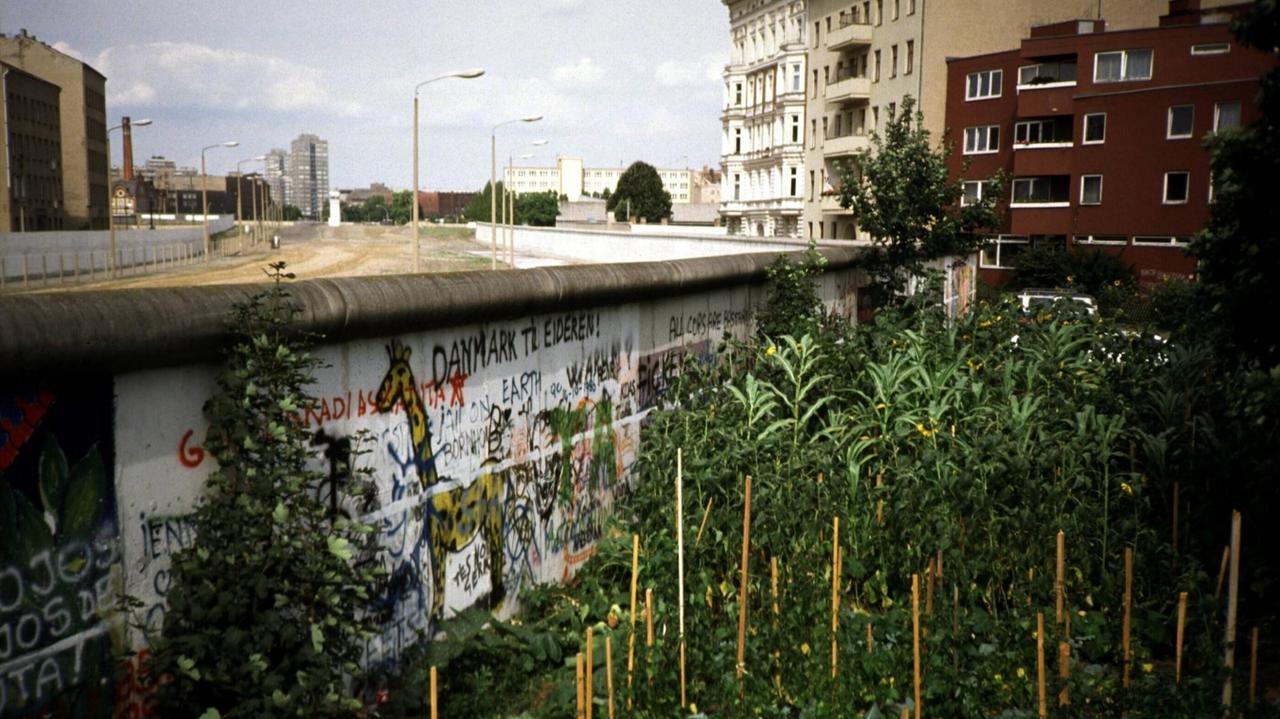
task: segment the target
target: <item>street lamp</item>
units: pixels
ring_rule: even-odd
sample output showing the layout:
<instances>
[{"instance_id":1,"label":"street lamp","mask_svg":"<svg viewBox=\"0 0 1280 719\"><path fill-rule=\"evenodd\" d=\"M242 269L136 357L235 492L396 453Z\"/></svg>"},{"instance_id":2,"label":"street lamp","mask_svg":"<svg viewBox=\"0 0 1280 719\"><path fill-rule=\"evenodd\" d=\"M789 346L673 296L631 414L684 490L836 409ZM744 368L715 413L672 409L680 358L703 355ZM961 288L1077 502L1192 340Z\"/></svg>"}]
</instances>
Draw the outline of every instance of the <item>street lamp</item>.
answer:
<instances>
[{"instance_id":1,"label":"street lamp","mask_svg":"<svg viewBox=\"0 0 1280 719\"><path fill-rule=\"evenodd\" d=\"M481 68L474 68L445 74L419 83L414 88L413 111L413 188L411 200L415 265L415 272L421 272L420 249L419 236L420 232L419 219L420 214L418 193L419 187L419 90L424 86L440 80L453 78L466 79L473 79L485 75L485 70Z\"/></svg>"},{"instance_id":2,"label":"street lamp","mask_svg":"<svg viewBox=\"0 0 1280 719\"><path fill-rule=\"evenodd\" d=\"M543 119L543 115L533 115L502 122L494 126L491 130L491 233L491 270L496 270L497 246L497 217L496 156L496 130L507 125L521 122L528 123L536 122Z\"/></svg>"},{"instance_id":3,"label":"street lamp","mask_svg":"<svg viewBox=\"0 0 1280 719\"><path fill-rule=\"evenodd\" d=\"M210 241L208 221L207 184L206 161L205 154L207 150L222 147L232 148L239 145L238 141L228 141L207 146L201 149L202 208L203 230L203 240L204 262L208 263L210 259Z\"/></svg>"},{"instance_id":4,"label":"street lamp","mask_svg":"<svg viewBox=\"0 0 1280 719\"><path fill-rule=\"evenodd\" d=\"M530 153L514 157L509 154L508 172L510 176L510 182L504 182L504 192L509 210L506 214L509 222L509 227L507 235L508 261L510 265L514 266L514 246L515 218L517 191L514 186L515 171L514 158L523 160L533 158L534 154ZM548 139L540 139L530 143L530 146L540 147L548 144Z\"/></svg>"},{"instance_id":5,"label":"street lamp","mask_svg":"<svg viewBox=\"0 0 1280 719\"><path fill-rule=\"evenodd\" d=\"M123 124L109 128L106 134L107 166L107 186L109 191L108 202L108 219L111 257L109 263L110 275L114 278L118 273L118 252L114 221L114 192L112 191L111 170L110 165L111 161L110 132L124 128ZM141 119L130 122L131 127L149 126L154 121L150 119Z\"/></svg>"},{"instance_id":6,"label":"street lamp","mask_svg":"<svg viewBox=\"0 0 1280 719\"><path fill-rule=\"evenodd\" d=\"M236 221L238 233L243 235L242 192L242 167L244 163L252 162L265 161L266 155L261 155L255 157L242 160L237 162L236 166L237 174L237 208ZM254 206L254 213L256 217L256 200ZM256 184L255 182L254 190L256 198Z\"/></svg>"}]
</instances>

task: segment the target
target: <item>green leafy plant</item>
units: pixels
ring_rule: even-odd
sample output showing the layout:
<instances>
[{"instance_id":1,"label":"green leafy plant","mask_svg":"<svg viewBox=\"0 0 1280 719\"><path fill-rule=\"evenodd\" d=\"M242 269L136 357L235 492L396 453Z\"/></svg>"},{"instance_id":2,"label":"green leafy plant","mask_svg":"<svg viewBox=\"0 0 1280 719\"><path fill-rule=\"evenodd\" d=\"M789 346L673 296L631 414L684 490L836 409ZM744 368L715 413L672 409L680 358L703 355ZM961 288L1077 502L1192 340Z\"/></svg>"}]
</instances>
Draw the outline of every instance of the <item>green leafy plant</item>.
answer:
<instances>
[{"instance_id":1,"label":"green leafy plant","mask_svg":"<svg viewBox=\"0 0 1280 719\"><path fill-rule=\"evenodd\" d=\"M174 556L162 635L153 639L149 674L159 679L155 707L164 716L278 717L347 717L359 715L362 646L375 627L365 611L380 573L374 558L374 528L351 518L370 509L370 485L360 471L354 471L339 512L333 512L320 487L327 479L306 467L312 450L302 418L313 399L306 393L318 363L291 325L299 309L289 300L284 263L274 263L268 273L274 285L237 306L232 322L234 336L216 393L205 406L212 426L205 445L219 463L192 520L197 533L193 546Z\"/></svg>"}]
</instances>

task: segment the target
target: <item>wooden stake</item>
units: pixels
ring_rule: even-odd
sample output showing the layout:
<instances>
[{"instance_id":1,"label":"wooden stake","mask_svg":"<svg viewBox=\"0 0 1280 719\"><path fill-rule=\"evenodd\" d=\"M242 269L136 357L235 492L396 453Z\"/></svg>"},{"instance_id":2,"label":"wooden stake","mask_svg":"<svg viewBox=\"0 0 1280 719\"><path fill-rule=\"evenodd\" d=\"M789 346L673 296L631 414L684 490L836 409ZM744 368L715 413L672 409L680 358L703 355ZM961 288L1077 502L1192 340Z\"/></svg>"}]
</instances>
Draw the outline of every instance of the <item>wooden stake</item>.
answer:
<instances>
[{"instance_id":1,"label":"wooden stake","mask_svg":"<svg viewBox=\"0 0 1280 719\"><path fill-rule=\"evenodd\" d=\"M1251 657L1250 670L1249 693L1249 705L1251 708L1256 706L1257 700L1257 673L1258 657L1259 629L1256 625L1252 630L1251 635Z\"/></svg>"},{"instance_id":2,"label":"wooden stake","mask_svg":"<svg viewBox=\"0 0 1280 719\"><path fill-rule=\"evenodd\" d=\"M1058 698L1058 706L1070 706L1068 682L1070 675L1070 644L1066 641L1060 641L1058 647L1059 666L1058 667L1059 678L1062 684Z\"/></svg>"},{"instance_id":3,"label":"wooden stake","mask_svg":"<svg viewBox=\"0 0 1280 719\"><path fill-rule=\"evenodd\" d=\"M883 498L877 501L876 518L877 526L883 526L883 515L884 503ZM883 474L877 474L875 484L877 490L881 489L883 485Z\"/></svg>"},{"instance_id":4,"label":"wooden stake","mask_svg":"<svg viewBox=\"0 0 1280 719\"><path fill-rule=\"evenodd\" d=\"M594 682L593 678L594 658L593 646L594 644L593 627L588 626L586 630L586 645L584 677L585 685L584 689L585 719L592 719L593 715L594 691Z\"/></svg>"},{"instance_id":5,"label":"wooden stake","mask_svg":"<svg viewBox=\"0 0 1280 719\"><path fill-rule=\"evenodd\" d=\"M632 708L633 702L632 698L633 676L635 660L635 638L637 623L638 560L639 552L639 534L633 534L633 549L630 591L630 633L628 639L627 677L628 697L628 709Z\"/></svg>"},{"instance_id":6,"label":"wooden stake","mask_svg":"<svg viewBox=\"0 0 1280 719\"><path fill-rule=\"evenodd\" d=\"M838 670L838 620L839 598L840 570L839 519L837 515L833 520L833 539L831 577L832 581L831 592L831 674L833 679L837 676Z\"/></svg>"},{"instance_id":7,"label":"wooden stake","mask_svg":"<svg viewBox=\"0 0 1280 719\"><path fill-rule=\"evenodd\" d=\"M1175 685L1180 684L1186 614L1188 593L1184 591L1179 593L1176 630L1175 659Z\"/></svg>"},{"instance_id":8,"label":"wooden stake","mask_svg":"<svg viewBox=\"0 0 1280 719\"><path fill-rule=\"evenodd\" d=\"M438 719L437 667L432 665L429 672L430 694L430 715L431 719Z\"/></svg>"},{"instance_id":9,"label":"wooden stake","mask_svg":"<svg viewBox=\"0 0 1280 719\"><path fill-rule=\"evenodd\" d=\"M866 626L866 642L868 655L874 653L874 645L873 624L869 621Z\"/></svg>"},{"instance_id":10,"label":"wooden stake","mask_svg":"<svg viewBox=\"0 0 1280 719\"><path fill-rule=\"evenodd\" d=\"M915 707L914 712L915 719L920 719L922 711L921 700L922 691L921 670L920 632L919 611L919 578L918 574L912 574L912 617L913 639L913 682Z\"/></svg>"},{"instance_id":11,"label":"wooden stake","mask_svg":"<svg viewBox=\"0 0 1280 719\"><path fill-rule=\"evenodd\" d=\"M1220 600L1229 563L1230 555L1230 547L1229 545L1224 548L1215 590L1215 601Z\"/></svg>"},{"instance_id":12,"label":"wooden stake","mask_svg":"<svg viewBox=\"0 0 1280 719\"><path fill-rule=\"evenodd\" d=\"M699 545L707 524L710 510L714 502L714 497L709 497L706 505L704 509L704 514L695 538L695 547Z\"/></svg>"},{"instance_id":13,"label":"wooden stake","mask_svg":"<svg viewBox=\"0 0 1280 719\"><path fill-rule=\"evenodd\" d=\"M584 719L585 715L584 696L584 676L583 655L580 651L576 657L576 707L577 705L576 715L577 719Z\"/></svg>"},{"instance_id":14,"label":"wooden stake","mask_svg":"<svg viewBox=\"0 0 1280 719\"><path fill-rule=\"evenodd\" d=\"M1044 619L1043 612L1038 612L1037 617L1037 631L1036 635L1037 653L1037 676L1038 698L1038 716L1043 719L1047 716L1045 668L1044 629Z\"/></svg>"},{"instance_id":15,"label":"wooden stake","mask_svg":"<svg viewBox=\"0 0 1280 719\"><path fill-rule=\"evenodd\" d=\"M1126 547L1124 551L1124 586L1122 632L1123 673L1122 680L1122 685L1125 689L1129 688L1131 668L1131 619L1132 597L1132 548Z\"/></svg>"},{"instance_id":16,"label":"wooden stake","mask_svg":"<svg viewBox=\"0 0 1280 719\"><path fill-rule=\"evenodd\" d=\"M1224 665L1226 672L1222 696L1222 704L1228 708L1232 706L1232 676L1235 664L1235 646L1239 577L1239 562L1241 534L1241 513L1233 510L1231 530L1230 559L1230 572L1228 584L1228 600L1225 636Z\"/></svg>"},{"instance_id":17,"label":"wooden stake","mask_svg":"<svg viewBox=\"0 0 1280 719\"><path fill-rule=\"evenodd\" d=\"M655 641L655 636L653 619L652 598L652 588L646 588L645 595L646 640L646 648L653 648Z\"/></svg>"},{"instance_id":18,"label":"wooden stake","mask_svg":"<svg viewBox=\"0 0 1280 719\"><path fill-rule=\"evenodd\" d=\"M606 633L604 649L606 656L606 680L607 696L608 718L615 719L614 704L614 682L611 635Z\"/></svg>"},{"instance_id":19,"label":"wooden stake","mask_svg":"<svg viewBox=\"0 0 1280 719\"><path fill-rule=\"evenodd\" d=\"M1060 624L1064 621L1065 597L1065 536L1064 531L1060 529L1056 537L1056 567L1055 588L1056 600L1055 623Z\"/></svg>"},{"instance_id":20,"label":"wooden stake","mask_svg":"<svg viewBox=\"0 0 1280 719\"><path fill-rule=\"evenodd\" d=\"M771 583L772 610L775 617L774 622L776 626L777 621L776 617L780 615L778 587L778 570L777 557L773 555L770 559Z\"/></svg>"},{"instance_id":21,"label":"wooden stake","mask_svg":"<svg viewBox=\"0 0 1280 719\"><path fill-rule=\"evenodd\" d=\"M676 523L678 554L678 638L680 693L680 708L687 706L686 696L685 635L684 609L685 601L684 574L683 502L682 489L682 448L677 448L676 495Z\"/></svg>"},{"instance_id":22,"label":"wooden stake","mask_svg":"<svg viewBox=\"0 0 1280 719\"><path fill-rule=\"evenodd\" d=\"M936 555L936 572L935 579L941 584L944 578L943 571L943 554L941 549L938 549Z\"/></svg>"},{"instance_id":23,"label":"wooden stake","mask_svg":"<svg viewBox=\"0 0 1280 719\"><path fill-rule=\"evenodd\" d=\"M737 658L737 678L739 682L739 691L740 699L744 696L745 688L744 682L745 668L745 641L748 613L748 598L747 594L750 527L751 519L751 492L752 480L750 475L745 476L745 487L740 578L738 635Z\"/></svg>"}]
</instances>

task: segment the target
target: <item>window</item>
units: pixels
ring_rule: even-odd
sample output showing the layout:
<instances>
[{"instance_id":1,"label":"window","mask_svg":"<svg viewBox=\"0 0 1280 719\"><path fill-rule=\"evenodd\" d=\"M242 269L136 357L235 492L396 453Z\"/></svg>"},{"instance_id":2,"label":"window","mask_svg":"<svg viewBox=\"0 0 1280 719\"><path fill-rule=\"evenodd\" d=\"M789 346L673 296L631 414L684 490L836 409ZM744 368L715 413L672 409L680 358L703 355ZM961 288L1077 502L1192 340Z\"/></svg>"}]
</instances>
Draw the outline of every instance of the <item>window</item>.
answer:
<instances>
[{"instance_id":1,"label":"window","mask_svg":"<svg viewBox=\"0 0 1280 719\"><path fill-rule=\"evenodd\" d=\"M809 180L808 185L809 189L808 196L809 201L813 201L815 199L814 195L815 179L815 171L811 170L809 172Z\"/></svg>"},{"instance_id":2,"label":"window","mask_svg":"<svg viewBox=\"0 0 1280 719\"><path fill-rule=\"evenodd\" d=\"M818 82L818 72L816 68L812 72L813 80L811 90L811 98L817 98Z\"/></svg>"},{"instance_id":3,"label":"window","mask_svg":"<svg viewBox=\"0 0 1280 719\"><path fill-rule=\"evenodd\" d=\"M900 4L901 0L893 0L893 14L892 19L896 21L900 16Z\"/></svg>"},{"instance_id":4,"label":"window","mask_svg":"<svg viewBox=\"0 0 1280 719\"><path fill-rule=\"evenodd\" d=\"M1084 115L1083 144L1099 144L1105 142L1106 124L1106 113L1090 113Z\"/></svg>"},{"instance_id":5,"label":"window","mask_svg":"<svg viewBox=\"0 0 1280 719\"><path fill-rule=\"evenodd\" d=\"M1012 205L1069 205L1069 178L1064 176L1050 176L1046 177L1014 178L1013 184Z\"/></svg>"},{"instance_id":6,"label":"window","mask_svg":"<svg viewBox=\"0 0 1280 719\"><path fill-rule=\"evenodd\" d=\"M810 132L809 145L810 149L814 149L815 145L817 133L817 124L816 119L811 119L811 128Z\"/></svg>"},{"instance_id":7,"label":"window","mask_svg":"<svg viewBox=\"0 0 1280 719\"><path fill-rule=\"evenodd\" d=\"M907 9L908 15L916 13L916 0L908 0Z\"/></svg>"},{"instance_id":8,"label":"window","mask_svg":"<svg viewBox=\"0 0 1280 719\"><path fill-rule=\"evenodd\" d=\"M1126 235L1115 235L1094 234L1090 235L1074 235L1074 244L1120 245L1128 244Z\"/></svg>"},{"instance_id":9,"label":"window","mask_svg":"<svg viewBox=\"0 0 1280 719\"><path fill-rule=\"evenodd\" d=\"M793 115L791 118L791 126L792 130L791 143L799 143L800 139L799 135L800 131L800 120L799 115Z\"/></svg>"},{"instance_id":10,"label":"window","mask_svg":"<svg viewBox=\"0 0 1280 719\"><path fill-rule=\"evenodd\" d=\"M888 104L887 109L888 114L887 117L888 121L892 121L896 116L896 103L892 102Z\"/></svg>"},{"instance_id":11,"label":"window","mask_svg":"<svg viewBox=\"0 0 1280 719\"><path fill-rule=\"evenodd\" d=\"M973 100L999 97L1001 94L1002 70L991 70L967 74L966 100Z\"/></svg>"},{"instance_id":12,"label":"window","mask_svg":"<svg viewBox=\"0 0 1280 719\"><path fill-rule=\"evenodd\" d=\"M1132 50L1097 53L1095 57L1094 82L1107 82L1149 80L1152 78L1153 50Z\"/></svg>"},{"instance_id":13,"label":"window","mask_svg":"<svg viewBox=\"0 0 1280 719\"><path fill-rule=\"evenodd\" d=\"M742 150L742 145L741 128L735 130L735 154L741 154Z\"/></svg>"},{"instance_id":14,"label":"window","mask_svg":"<svg viewBox=\"0 0 1280 719\"><path fill-rule=\"evenodd\" d=\"M812 41L812 47L816 49L819 45L819 41L820 33L821 26L819 22L814 22L814 33Z\"/></svg>"},{"instance_id":15,"label":"window","mask_svg":"<svg viewBox=\"0 0 1280 719\"><path fill-rule=\"evenodd\" d=\"M743 87L742 83L736 83L736 97L735 106L742 106L743 102Z\"/></svg>"},{"instance_id":16,"label":"window","mask_svg":"<svg viewBox=\"0 0 1280 719\"><path fill-rule=\"evenodd\" d=\"M1164 173L1164 181L1163 204L1184 204L1188 201L1189 191L1189 173L1184 171L1173 171Z\"/></svg>"},{"instance_id":17,"label":"window","mask_svg":"<svg viewBox=\"0 0 1280 719\"><path fill-rule=\"evenodd\" d=\"M879 110L878 106L872 106L872 118L873 124L872 129L876 131L879 127Z\"/></svg>"},{"instance_id":18,"label":"window","mask_svg":"<svg viewBox=\"0 0 1280 719\"><path fill-rule=\"evenodd\" d=\"M963 193L960 200L961 206L969 206L980 203L990 190L990 181L965 181L963 184Z\"/></svg>"},{"instance_id":19,"label":"window","mask_svg":"<svg viewBox=\"0 0 1280 719\"><path fill-rule=\"evenodd\" d=\"M801 85L802 81L802 74L801 67L798 63L792 66L792 85L791 92L800 92L802 89Z\"/></svg>"},{"instance_id":20,"label":"window","mask_svg":"<svg viewBox=\"0 0 1280 719\"><path fill-rule=\"evenodd\" d=\"M824 93L826 88L830 83L830 66L824 66L823 71L823 81Z\"/></svg>"},{"instance_id":21,"label":"window","mask_svg":"<svg viewBox=\"0 0 1280 719\"><path fill-rule=\"evenodd\" d=\"M881 51L878 49L874 51L874 73L873 80L877 82L880 80L881 74Z\"/></svg>"},{"instance_id":22,"label":"window","mask_svg":"<svg viewBox=\"0 0 1280 719\"><path fill-rule=\"evenodd\" d=\"M999 135L1000 127L996 125L987 126L971 127L965 129L965 135L964 154L980 154L997 152L999 148Z\"/></svg>"},{"instance_id":23,"label":"window","mask_svg":"<svg viewBox=\"0 0 1280 719\"><path fill-rule=\"evenodd\" d=\"M1014 269L1017 265L1016 260L1029 247L1029 239L1025 236L1002 235L992 239L981 251L980 263L983 268L994 269Z\"/></svg>"},{"instance_id":24,"label":"window","mask_svg":"<svg viewBox=\"0 0 1280 719\"><path fill-rule=\"evenodd\" d=\"M1143 236L1139 235L1134 237L1134 245L1180 246L1188 244L1191 240L1191 236Z\"/></svg>"},{"instance_id":25,"label":"window","mask_svg":"<svg viewBox=\"0 0 1280 719\"><path fill-rule=\"evenodd\" d=\"M1015 123L1015 144L1041 144L1063 142L1070 142L1070 137L1059 138L1056 129L1056 124L1054 120L1032 120Z\"/></svg>"},{"instance_id":26,"label":"window","mask_svg":"<svg viewBox=\"0 0 1280 719\"><path fill-rule=\"evenodd\" d=\"M1081 188L1080 203L1083 205L1100 205L1102 201L1103 175L1083 175L1081 178Z\"/></svg>"},{"instance_id":27,"label":"window","mask_svg":"<svg viewBox=\"0 0 1280 719\"><path fill-rule=\"evenodd\" d=\"M1167 139L1180 139L1189 138L1193 135L1194 115L1194 105L1179 105L1170 107L1168 111L1167 134Z\"/></svg>"},{"instance_id":28,"label":"window","mask_svg":"<svg viewBox=\"0 0 1280 719\"><path fill-rule=\"evenodd\" d=\"M1077 76L1077 66L1074 58L1053 62L1045 62L1020 67L1018 75L1018 88L1031 87L1044 84L1067 83L1075 83Z\"/></svg>"},{"instance_id":29,"label":"window","mask_svg":"<svg viewBox=\"0 0 1280 719\"><path fill-rule=\"evenodd\" d=\"M794 197L798 196L798 168L794 167L794 166L790 168L790 196Z\"/></svg>"},{"instance_id":30,"label":"window","mask_svg":"<svg viewBox=\"0 0 1280 719\"><path fill-rule=\"evenodd\" d=\"M1195 44L1191 46L1191 55L1214 55L1227 53L1230 49L1229 43L1224 42L1220 43L1215 43Z\"/></svg>"},{"instance_id":31,"label":"window","mask_svg":"<svg viewBox=\"0 0 1280 719\"><path fill-rule=\"evenodd\" d=\"M884 0L877 0L876 23L877 25L881 25L883 20L884 12Z\"/></svg>"},{"instance_id":32,"label":"window","mask_svg":"<svg viewBox=\"0 0 1280 719\"><path fill-rule=\"evenodd\" d=\"M891 60L889 77L892 78L897 76L897 70L899 63L899 49L897 44L891 45Z\"/></svg>"},{"instance_id":33,"label":"window","mask_svg":"<svg viewBox=\"0 0 1280 719\"><path fill-rule=\"evenodd\" d=\"M904 74L910 74L913 72L914 60L914 40L908 40L906 44L906 64Z\"/></svg>"},{"instance_id":34,"label":"window","mask_svg":"<svg viewBox=\"0 0 1280 719\"><path fill-rule=\"evenodd\" d=\"M734 178L733 187L733 198L735 201L741 199L740 187L740 175L735 173L733 177Z\"/></svg>"},{"instance_id":35,"label":"window","mask_svg":"<svg viewBox=\"0 0 1280 719\"><path fill-rule=\"evenodd\" d=\"M1237 128L1241 125L1241 101L1224 101L1215 103L1214 126L1215 132Z\"/></svg>"}]
</instances>

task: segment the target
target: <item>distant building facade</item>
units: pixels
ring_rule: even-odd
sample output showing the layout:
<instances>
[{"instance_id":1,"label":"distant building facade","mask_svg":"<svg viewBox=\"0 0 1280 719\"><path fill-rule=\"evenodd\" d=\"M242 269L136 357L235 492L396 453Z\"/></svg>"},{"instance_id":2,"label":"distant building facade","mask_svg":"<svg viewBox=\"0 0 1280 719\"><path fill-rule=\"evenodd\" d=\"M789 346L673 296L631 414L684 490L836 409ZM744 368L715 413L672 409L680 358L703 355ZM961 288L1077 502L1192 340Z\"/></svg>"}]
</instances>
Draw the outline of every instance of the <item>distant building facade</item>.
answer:
<instances>
[{"instance_id":1,"label":"distant building facade","mask_svg":"<svg viewBox=\"0 0 1280 719\"><path fill-rule=\"evenodd\" d=\"M298 208L304 218L317 220L325 218L329 194L329 159L328 142L313 134L301 134L292 142L288 158L288 182L285 188L285 202Z\"/></svg>"},{"instance_id":2,"label":"distant building facade","mask_svg":"<svg viewBox=\"0 0 1280 719\"><path fill-rule=\"evenodd\" d=\"M61 191L60 208L62 229L106 228L107 224L109 172L106 141L105 77L93 68L49 46L23 30L16 36L0 34L0 61L10 73L16 71L58 88L57 125L59 135L57 171L61 173ZM49 92L19 78L15 72L13 80L23 87L22 92L36 96L13 95L19 106L35 101L42 109L23 110L26 138L42 146L28 146L24 153L49 154L54 150L49 144L51 127ZM0 209L7 209L6 216L0 217L0 227L13 227L12 215L17 212L20 223L26 206L14 203L15 188L10 185L10 169L5 157L3 170L4 194L9 198ZM33 183L21 191L41 194L40 203L52 203L53 179L46 173L29 169L24 182ZM57 224L53 208L45 204L40 211L45 223ZM13 109L6 93L6 109ZM24 198L36 202L34 194Z\"/></svg>"},{"instance_id":3,"label":"distant building facade","mask_svg":"<svg viewBox=\"0 0 1280 719\"><path fill-rule=\"evenodd\" d=\"M570 202L576 202L584 198L598 197L615 191L619 180L626 168L585 168L582 159L569 157L559 157L555 167L521 167L507 168L502 182L519 194L542 192L554 192L559 196L566 196ZM687 169L656 169L674 204L691 203L694 171Z\"/></svg>"},{"instance_id":4,"label":"distant building facade","mask_svg":"<svg viewBox=\"0 0 1280 719\"><path fill-rule=\"evenodd\" d=\"M63 230L63 187L59 87L9 65L0 63L0 73L3 77L3 91L0 95L0 117L5 118L5 145L7 152L0 154L0 174L8 180L5 192L0 193L0 230L9 231Z\"/></svg>"},{"instance_id":5,"label":"distant building facade","mask_svg":"<svg viewBox=\"0 0 1280 719\"><path fill-rule=\"evenodd\" d=\"M265 178L271 189L272 196L282 203L288 203L289 169L289 153L282 149L273 149L265 154Z\"/></svg>"},{"instance_id":6,"label":"distant building facade","mask_svg":"<svg viewBox=\"0 0 1280 719\"><path fill-rule=\"evenodd\" d=\"M461 219L468 204L477 196L477 192L455 191L419 191L418 199L423 219L444 219L450 221L457 221Z\"/></svg>"},{"instance_id":7,"label":"distant building facade","mask_svg":"<svg viewBox=\"0 0 1280 719\"><path fill-rule=\"evenodd\" d=\"M1213 199L1209 153L1203 141L1212 134L1252 122L1260 114L1256 104L1260 76L1274 66L1274 56L1240 46L1229 29L1228 16L1200 11L1193 3L1180 2L1158 27L1108 32L1101 20L1067 22L1034 28L1017 49L949 61L946 125L955 144L949 162L953 175L964 180L967 200L985 196L990 187L986 180L1001 170L1009 177L1001 229L980 256L979 275L992 285L1006 282L1024 251L1039 245L1114 254L1136 269L1140 281L1150 285L1169 275L1193 276L1197 262L1185 252L1190 238L1207 224Z\"/></svg>"}]
</instances>

